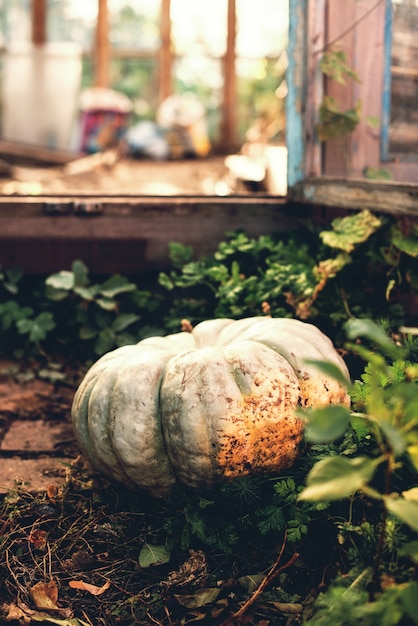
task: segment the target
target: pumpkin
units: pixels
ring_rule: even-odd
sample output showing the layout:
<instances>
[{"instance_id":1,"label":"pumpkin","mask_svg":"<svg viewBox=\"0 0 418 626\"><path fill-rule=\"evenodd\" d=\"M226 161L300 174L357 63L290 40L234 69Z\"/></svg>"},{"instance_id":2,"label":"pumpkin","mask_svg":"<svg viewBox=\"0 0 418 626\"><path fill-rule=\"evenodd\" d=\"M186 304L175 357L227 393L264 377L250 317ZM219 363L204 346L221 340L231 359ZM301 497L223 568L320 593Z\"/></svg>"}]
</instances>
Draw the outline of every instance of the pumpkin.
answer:
<instances>
[{"instance_id":1,"label":"pumpkin","mask_svg":"<svg viewBox=\"0 0 418 626\"><path fill-rule=\"evenodd\" d=\"M176 481L194 489L208 489L218 482L249 474L278 473L293 464L299 455L304 423L294 412L299 407L349 403L346 390L336 381L305 362L308 358L332 362L348 377L347 367L328 337L313 325L293 319L256 317L238 320L217 319L201 322L190 332L147 338L134 345L121 347L102 356L89 370L76 392L72 408L74 431L82 452L98 471L130 487L139 487L154 496L166 496Z\"/></svg>"}]
</instances>

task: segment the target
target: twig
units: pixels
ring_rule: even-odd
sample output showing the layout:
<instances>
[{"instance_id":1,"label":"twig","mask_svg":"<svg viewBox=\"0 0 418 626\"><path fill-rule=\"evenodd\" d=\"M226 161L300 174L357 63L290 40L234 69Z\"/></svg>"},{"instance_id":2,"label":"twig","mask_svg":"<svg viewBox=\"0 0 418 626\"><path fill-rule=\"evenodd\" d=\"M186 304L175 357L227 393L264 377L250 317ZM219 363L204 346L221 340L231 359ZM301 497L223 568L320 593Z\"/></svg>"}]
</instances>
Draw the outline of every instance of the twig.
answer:
<instances>
[{"instance_id":1,"label":"twig","mask_svg":"<svg viewBox=\"0 0 418 626\"><path fill-rule=\"evenodd\" d=\"M255 603L258 598L270 584L274 578L293 564L299 556L298 552L294 554L285 564L280 567L279 566L284 550L286 543L286 537L285 537L279 554L275 562L259 586L255 591L240 608L239 610L234 613L226 620L220 626L231 626L237 620L244 615L245 612Z\"/></svg>"}]
</instances>

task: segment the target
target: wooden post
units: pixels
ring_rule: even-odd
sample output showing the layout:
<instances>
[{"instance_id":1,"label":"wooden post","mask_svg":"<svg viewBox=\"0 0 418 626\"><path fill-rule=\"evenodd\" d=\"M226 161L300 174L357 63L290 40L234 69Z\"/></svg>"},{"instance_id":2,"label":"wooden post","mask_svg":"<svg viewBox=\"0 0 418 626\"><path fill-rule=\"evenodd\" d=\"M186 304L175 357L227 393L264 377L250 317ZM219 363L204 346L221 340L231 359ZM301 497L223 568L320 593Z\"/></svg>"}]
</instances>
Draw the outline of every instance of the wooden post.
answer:
<instances>
[{"instance_id":1,"label":"wooden post","mask_svg":"<svg viewBox=\"0 0 418 626\"><path fill-rule=\"evenodd\" d=\"M161 17L160 22L161 44L159 60L159 102L161 103L165 99L172 94L172 62L171 39L170 0L161 0Z\"/></svg>"},{"instance_id":2,"label":"wooden post","mask_svg":"<svg viewBox=\"0 0 418 626\"><path fill-rule=\"evenodd\" d=\"M227 35L227 47L224 59L224 77L222 122L221 127L222 133L219 148L225 151L232 151L236 149L238 145L238 141L236 135L236 79L235 68L236 52L235 48L236 44L236 0L228 0Z\"/></svg>"},{"instance_id":3,"label":"wooden post","mask_svg":"<svg viewBox=\"0 0 418 626\"><path fill-rule=\"evenodd\" d=\"M46 0L32 0L32 43L35 45L42 45L46 43Z\"/></svg>"},{"instance_id":4,"label":"wooden post","mask_svg":"<svg viewBox=\"0 0 418 626\"><path fill-rule=\"evenodd\" d=\"M95 69L94 84L98 87L108 88L110 79L110 51L108 27L108 11L107 0L98 0L98 15L96 29L95 54Z\"/></svg>"}]
</instances>

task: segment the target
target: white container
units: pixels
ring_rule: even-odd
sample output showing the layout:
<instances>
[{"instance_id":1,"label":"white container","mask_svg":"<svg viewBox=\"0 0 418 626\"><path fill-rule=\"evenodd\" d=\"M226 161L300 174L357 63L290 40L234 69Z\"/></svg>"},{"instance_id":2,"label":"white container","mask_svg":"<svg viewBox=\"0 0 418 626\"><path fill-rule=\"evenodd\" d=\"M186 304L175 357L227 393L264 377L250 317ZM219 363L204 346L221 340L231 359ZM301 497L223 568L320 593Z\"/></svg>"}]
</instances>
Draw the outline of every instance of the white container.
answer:
<instances>
[{"instance_id":1,"label":"white container","mask_svg":"<svg viewBox=\"0 0 418 626\"><path fill-rule=\"evenodd\" d=\"M81 48L75 44L64 42L55 42L37 46L29 44L10 45L3 57L2 98L2 139L53 149L71 150L72 135L77 117L77 105L81 79Z\"/></svg>"}]
</instances>

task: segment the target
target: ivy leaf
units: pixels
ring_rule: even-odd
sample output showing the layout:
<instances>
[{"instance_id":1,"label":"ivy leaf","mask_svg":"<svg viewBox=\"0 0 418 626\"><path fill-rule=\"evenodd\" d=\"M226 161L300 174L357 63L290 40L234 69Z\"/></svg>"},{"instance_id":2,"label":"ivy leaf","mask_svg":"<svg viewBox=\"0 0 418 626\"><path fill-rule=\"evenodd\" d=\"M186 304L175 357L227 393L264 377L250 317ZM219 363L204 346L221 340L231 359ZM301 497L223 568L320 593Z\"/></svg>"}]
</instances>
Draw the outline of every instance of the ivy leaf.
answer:
<instances>
[{"instance_id":1,"label":"ivy leaf","mask_svg":"<svg viewBox=\"0 0 418 626\"><path fill-rule=\"evenodd\" d=\"M108 311L113 311L117 309L117 304L114 300L106 298L99 298L95 301L101 309Z\"/></svg>"},{"instance_id":2,"label":"ivy leaf","mask_svg":"<svg viewBox=\"0 0 418 626\"><path fill-rule=\"evenodd\" d=\"M328 407L318 408L298 413L307 420L307 424L305 428L305 437L309 442L316 443L328 443L342 437L350 422L350 411L345 407L336 405Z\"/></svg>"},{"instance_id":3,"label":"ivy leaf","mask_svg":"<svg viewBox=\"0 0 418 626\"><path fill-rule=\"evenodd\" d=\"M130 314L126 313L127 314L122 314L117 317L114 321L112 325L112 329L116 332L120 332L126 329L126 328L140 319L139 315L134 314Z\"/></svg>"},{"instance_id":4,"label":"ivy leaf","mask_svg":"<svg viewBox=\"0 0 418 626\"><path fill-rule=\"evenodd\" d=\"M333 248L341 249L348 253L352 252L356 244L366 241L376 230L382 226L382 221L369 211L365 210L355 214L333 220L332 224L333 230L329 231L322 231L319 235L325 244Z\"/></svg>"},{"instance_id":5,"label":"ivy leaf","mask_svg":"<svg viewBox=\"0 0 418 626\"><path fill-rule=\"evenodd\" d=\"M343 111L339 110L339 105L336 99L331 96L325 96L320 104L319 113L320 123L315 127L320 141L326 141L341 138L355 130L360 121L361 103L357 102L354 108Z\"/></svg>"},{"instance_id":6,"label":"ivy leaf","mask_svg":"<svg viewBox=\"0 0 418 626\"><path fill-rule=\"evenodd\" d=\"M325 501L340 500L351 496L369 482L375 473L376 468L380 461L375 459L373 460L360 456L352 459L348 459L341 457L329 457L316 463L308 475L307 480L307 486L299 495L298 499L302 500L317 501Z\"/></svg>"},{"instance_id":7,"label":"ivy leaf","mask_svg":"<svg viewBox=\"0 0 418 626\"><path fill-rule=\"evenodd\" d=\"M109 328L105 328L99 332L97 340L96 340L94 348L97 355L102 355L111 350L115 347L116 343L116 338L114 332Z\"/></svg>"},{"instance_id":8,"label":"ivy leaf","mask_svg":"<svg viewBox=\"0 0 418 626\"><path fill-rule=\"evenodd\" d=\"M80 260L75 260L72 264L72 271L74 275L75 283L78 286L86 286L88 283L88 269L86 265Z\"/></svg>"},{"instance_id":9,"label":"ivy leaf","mask_svg":"<svg viewBox=\"0 0 418 626\"><path fill-rule=\"evenodd\" d=\"M47 285L55 289L61 290L68 291L72 290L75 284L75 277L73 272L64 270L54 274L48 277L45 282Z\"/></svg>"},{"instance_id":10,"label":"ivy leaf","mask_svg":"<svg viewBox=\"0 0 418 626\"><path fill-rule=\"evenodd\" d=\"M167 548L163 545L154 545L146 544L141 550L138 558L139 564L142 568L146 568L151 566L155 566L167 563L170 561L171 555Z\"/></svg>"},{"instance_id":11,"label":"ivy leaf","mask_svg":"<svg viewBox=\"0 0 418 626\"><path fill-rule=\"evenodd\" d=\"M109 299L113 298L117 295L126 292L130 292L136 290L136 285L128 281L125 277L118 275L114 275L101 285L100 292L104 297Z\"/></svg>"},{"instance_id":12,"label":"ivy leaf","mask_svg":"<svg viewBox=\"0 0 418 626\"><path fill-rule=\"evenodd\" d=\"M38 343L46 338L48 331L53 330L55 327L53 316L50 312L42 312L34 320L26 319L18 320L16 324L19 334L29 334L29 340L34 343Z\"/></svg>"}]
</instances>

